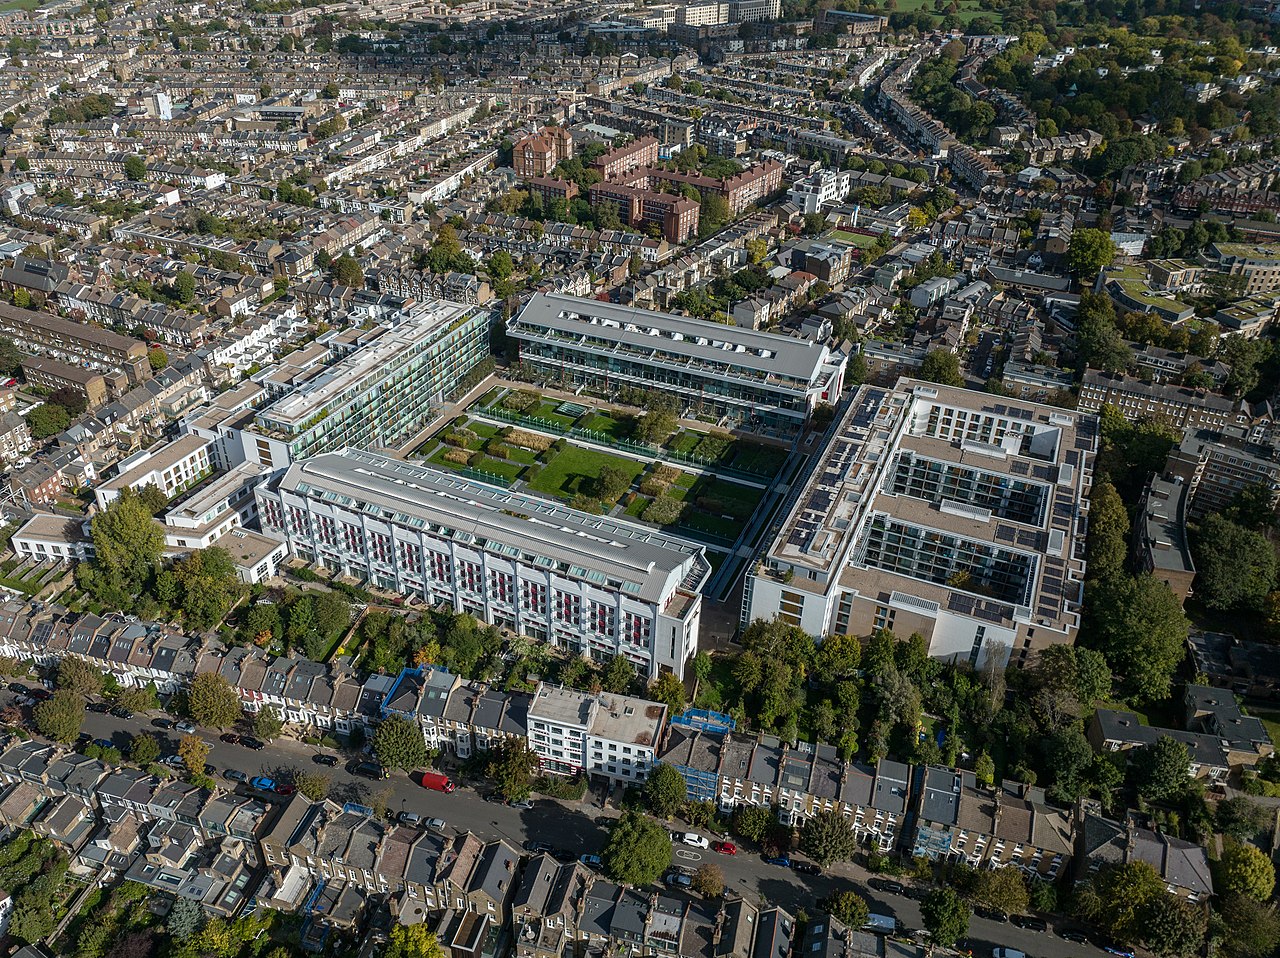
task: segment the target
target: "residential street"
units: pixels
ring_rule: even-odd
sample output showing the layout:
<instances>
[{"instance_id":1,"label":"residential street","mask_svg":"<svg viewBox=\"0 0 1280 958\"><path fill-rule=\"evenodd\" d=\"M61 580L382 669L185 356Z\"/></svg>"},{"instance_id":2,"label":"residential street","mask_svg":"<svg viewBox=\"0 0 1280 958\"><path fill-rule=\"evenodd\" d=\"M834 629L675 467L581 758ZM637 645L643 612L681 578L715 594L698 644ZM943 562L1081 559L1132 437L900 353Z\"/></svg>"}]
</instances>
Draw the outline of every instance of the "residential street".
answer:
<instances>
[{"instance_id":1,"label":"residential street","mask_svg":"<svg viewBox=\"0 0 1280 958\"><path fill-rule=\"evenodd\" d=\"M235 767L250 776L268 775L287 779L290 769L309 769L329 774L333 782L332 799L366 803L374 792L389 788L388 811L411 811L427 817L443 818L452 830L469 830L486 839L503 838L517 846L532 838L578 854L599 852L605 844L607 819L618 814L617 809L601 810L598 793L590 793L582 803L536 800L532 809L520 810L484 801L478 792L463 787L448 795L422 788L401 771L381 785L349 774L345 767L350 757L343 754L341 765L330 769L313 764L312 758L319 750L290 739L281 739L258 751L220 742L216 731L202 729L200 734L211 746L209 762L217 768L220 782L224 770ZM922 928L919 903L903 896L887 895L867 886L868 873L848 863L832 867L832 874L803 880L791 870L767 864L744 848L734 857L679 846L674 862L692 868L712 859L725 871L726 887L759 901L814 913L821 898L850 882L869 900L873 913L894 915L911 931ZM1064 941L1052 933L1036 933L974 917L968 945L976 956L988 956L995 945L1017 948L1036 958L1077 958L1103 955L1099 949ZM157 736L165 755L175 752L181 735L174 730L164 731L151 725L152 716L137 715L128 721L114 716L89 712L83 730L95 738L108 738L119 746L126 746L131 736L145 730Z\"/></svg>"}]
</instances>

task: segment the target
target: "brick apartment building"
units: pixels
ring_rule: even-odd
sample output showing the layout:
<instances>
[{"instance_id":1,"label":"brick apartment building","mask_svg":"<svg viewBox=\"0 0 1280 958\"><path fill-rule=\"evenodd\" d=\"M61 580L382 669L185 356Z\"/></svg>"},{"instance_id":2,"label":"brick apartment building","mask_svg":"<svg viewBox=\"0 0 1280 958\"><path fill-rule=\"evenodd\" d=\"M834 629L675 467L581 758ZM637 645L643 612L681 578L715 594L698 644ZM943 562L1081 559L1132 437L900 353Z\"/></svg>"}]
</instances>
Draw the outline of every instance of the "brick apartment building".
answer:
<instances>
[{"instance_id":1,"label":"brick apartment building","mask_svg":"<svg viewBox=\"0 0 1280 958\"><path fill-rule=\"evenodd\" d=\"M573 141L568 131L560 127L546 126L539 131L521 139L513 146L513 166L517 175L523 178L548 176L559 163L573 157Z\"/></svg>"}]
</instances>

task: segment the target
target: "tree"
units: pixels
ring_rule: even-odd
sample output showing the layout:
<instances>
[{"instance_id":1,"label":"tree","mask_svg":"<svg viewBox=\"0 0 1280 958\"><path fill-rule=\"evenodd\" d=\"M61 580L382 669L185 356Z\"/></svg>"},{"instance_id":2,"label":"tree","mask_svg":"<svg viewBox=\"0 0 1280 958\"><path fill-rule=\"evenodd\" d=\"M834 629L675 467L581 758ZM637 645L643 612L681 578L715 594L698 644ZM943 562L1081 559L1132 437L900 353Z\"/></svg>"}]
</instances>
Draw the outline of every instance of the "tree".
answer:
<instances>
[{"instance_id":1,"label":"tree","mask_svg":"<svg viewBox=\"0 0 1280 958\"><path fill-rule=\"evenodd\" d=\"M644 797L651 812L661 818L672 818L687 801L687 782L674 766L660 762L652 768L644 785Z\"/></svg>"},{"instance_id":2,"label":"tree","mask_svg":"<svg viewBox=\"0 0 1280 958\"><path fill-rule=\"evenodd\" d=\"M1229 838L1243 843L1271 827L1273 815L1264 807L1243 796L1223 800L1218 803L1215 814L1216 828Z\"/></svg>"},{"instance_id":3,"label":"tree","mask_svg":"<svg viewBox=\"0 0 1280 958\"><path fill-rule=\"evenodd\" d=\"M242 593L243 587L229 553L220 547L208 547L196 551L176 562L167 575L162 573L166 588L172 587L185 624L193 631L205 631L219 625ZM161 592L161 582L157 581L157 592Z\"/></svg>"},{"instance_id":4,"label":"tree","mask_svg":"<svg viewBox=\"0 0 1280 958\"><path fill-rule=\"evenodd\" d=\"M359 263L351 254L344 254L331 264L331 274L335 283L359 289L364 287L364 275Z\"/></svg>"},{"instance_id":5,"label":"tree","mask_svg":"<svg viewBox=\"0 0 1280 958\"><path fill-rule=\"evenodd\" d=\"M324 85L321 90L321 98L335 101L338 97L340 92L336 82L330 81Z\"/></svg>"},{"instance_id":6,"label":"tree","mask_svg":"<svg viewBox=\"0 0 1280 958\"><path fill-rule=\"evenodd\" d=\"M495 782L498 792L509 802L526 800L532 789L532 783L539 766L538 755L528 748L524 740L509 738L490 753L489 773Z\"/></svg>"},{"instance_id":7,"label":"tree","mask_svg":"<svg viewBox=\"0 0 1280 958\"><path fill-rule=\"evenodd\" d=\"M509 279L514 271L514 264L510 255L506 250L497 250L488 258L487 271L493 280L502 281Z\"/></svg>"},{"instance_id":8,"label":"tree","mask_svg":"<svg viewBox=\"0 0 1280 958\"><path fill-rule=\"evenodd\" d=\"M1135 750L1129 762L1130 775L1139 797L1148 802L1174 801L1181 797L1187 789L1190 761L1188 750L1185 744L1168 736L1161 736L1153 743Z\"/></svg>"},{"instance_id":9,"label":"tree","mask_svg":"<svg viewBox=\"0 0 1280 958\"><path fill-rule=\"evenodd\" d=\"M373 740L373 752L384 767L408 769L426 764L428 757L423 733L414 722L392 714L382 721L375 732Z\"/></svg>"},{"instance_id":10,"label":"tree","mask_svg":"<svg viewBox=\"0 0 1280 958\"><path fill-rule=\"evenodd\" d=\"M1027 911L1029 904L1029 892L1025 881L1019 869L1007 867L976 872L974 879L971 895L975 902L987 908L1009 915L1021 914Z\"/></svg>"},{"instance_id":11,"label":"tree","mask_svg":"<svg viewBox=\"0 0 1280 958\"><path fill-rule=\"evenodd\" d=\"M858 847L857 839L849 821L838 812L825 810L818 812L807 820L800 831L800 846L805 853L821 866L825 867L836 861L851 860Z\"/></svg>"},{"instance_id":12,"label":"tree","mask_svg":"<svg viewBox=\"0 0 1280 958\"><path fill-rule=\"evenodd\" d=\"M1269 901L1275 886L1276 878L1274 866L1268 857L1255 846L1232 842L1224 850L1219 865L1215 884L1219 894L1240 894L1261 902Z\"/></svg>"},{"instance_id":13,"label":"tree","mask_svg":"<svg viewBox=\"0 0 1280 958\"><path fill-rule=\"evenodd\" d=\"M38 439L44 439L62 432L70 425L70 417L66 409L61 406L46 402L31 410L26 416L26 422L33 438Z\"/></svg>"},{"instance_id":14,"label":"tree","mask_svg":"<svg viewBox=\"0 0 1280 958\"><path fill-rule=\"evenodd\" d=\"M667 705L669 712L669 718L678 715L683 711L686 699L684 686L680 679L673 673L668 672L661 675L649 686L649 695L650 699Z\"/></svg>"},{"instance_id":15,"label":"tree","mask_svg":"<svg viewBox=\"0 0 1280 958\"><path fill-rule=\"evenodd\" d=\"M984 751L977 756L974 761L974 774L980 784L989 787L994 783L995 773L995 766L994 761L990 755Z\"/></svg>"},{"instance_id":16,"label":"tree","mask_svg":"<svg viewBox=\"0 0 1280 958\"><path fill-rule=\"evenodd\" d=\"M255 736L267 741L271 741L280 735L283 729L283 721L279 713L273 706L267 705L258 711L253 717L253 729Z\"/></svg>"},{"instance_id":17,"label":"tree","mask_svg":"<svg viewBox=\"0 0 1280 958\"><path fill-rule=\"evenodd\" d=\"M206 913L198 900L177 896L166 918L166 927L170 935L179 943L186 942L199 933L205 923Z\"/></svg>"},{"instance_id":18,"label":"tree","mask_svg":"<svg viewBox=\"0 0 1280 958\"><path fill-rule=\"evenodd\" d=\"M145 768L159 759L161 752L160 746L156 738L152 734L144 732L133 737L129 747L129 758L140 767Z\"/></svg>"},{"instance_id":19,"label":"tree","mask_svg":"<svg viewBox=\"0 0 1280 958\"><path fill-rule=\"evenodd\" d=\"M124 172L128 180L137 182L145 179L147 170L145 161L143 157L136 154L132 154L125 158L123 166Z\"/></svg>"},{"instance_id":20,"label":"tree","mask_svg":"<svg viewBox=\"0 0 1280 958\"><path fill-rule=\"evenodd\" d=\"M198 736L187 734L180 739L178 747L178 754L182 759L189 774L202 774L207 761L210 750L210 745Z\"/></svg>"},{"instance_id":21,"label":"tree","mask_svg":"<svg viewBox=\"0 0 1280 958\"><path fill-rule=\"evenodd\" d=\"M22 354L11 339L4 337L0 337L0 372L11 377L19 372L23 358Z\"/></svg>"},{"instance_id":22,"label":"tree","mask_svg":"<svg viewBox=\"0 0 1280 958\"><path fill-rule=\"evenodd\" d=\"M850 928L856 931L866 924L870 914L870 909L868 903L862 896L851 890L835 891L820 905L833 916Z\"/></svg>"},{"instance_id":23,"label":"tree","mask_svg":"<svg viewBox=\"0 0 1280 958\"><path fill-rule=\"evenodd\" d=\"M956 354L944 349L938 349L928 352L923 359L918 378L931 382L952 386L964 386L964 380L960 370L959 358Z\"/></svg>"},{"instance_id":24,"label":"tree","mask_svg":"<svg viewBox=\"0 0 1280 958\"><path fill-rule=\"evenodd\" d=\"M817 649L815 657L815 670L824 680L832 682L855 675L861 660L862 647L860 641L854 636L837 634L827 637Z\"/></svg>"},{"instance_id":25,"label":"tree","mask_svg":"<svg viewBox=\"0 0 1280 958\"><path fill-rule=\"evenodd\" d=\"M1202 953L1207 926L1207 914L1203 906L1184 901L1173 895L1166 894L1155 898L1148 904L1144 919L1143 939L1149 949L1162 958L1191 958Z\"/></svg>"},{"instance_id":26,"label":"tree","mask_svg":"<svg viewBox=\"0 0 1280 958\"><path fill-rule=\"evenodd\" d=\"M631 476L623 470L612 466L605 466L600 469L594 483L595 496L605 503L615 503L630 488L632 480Z\"/></svg>"},{"instance_id":27,"label":"tree","mask_svg":"<svg viewBox=\"0 0 1280 958\"><path fill-rule=\"evenodd\" d=\"M1114 485L1108 479L1104 478L1094 484L1090 498L1089 521L1087 547L1088 570L1091 577L1100 578L1122 573L1127 562L1130 521L1126 508Z\"/></svg>"},{"instance_id":28,"label":"tree","mask_svg":"<svg viewBox=\"0 0 1280 958\"><path fill-rule=\"evenodd\" d=\"M1077 329L1077 353L1082 364L1109 372L1119 372L1127 368L1133 361L1133 354L1116 327L1115 307L1107 295L1084 292L1076 315Z\"/></svg>"},{"instance_id":29,"label":"tree","mask_svg":"<svg viewBox=\"0 0 1280 958\"><path fill-rule=\"evenodd\" d=\"M699 685L705 684L710 677L714 667L710 655L704 650L700 650L694 657L692 664L692 668Z\"/></svg>"},{"instance_id":30,"label":"tree","mask_svg":"<svg viewBox=\"0 0 1280 958\"><path fill-rule=\"evenodd\" d=\"M150 368L155 372L159 372L167 367L169 363L169 358L167 352L162 347L154 346L148 350L147 357Z\"/></svg>"},{"instance_id":31,"label":"tree","mask_svg":"<svg viewBox=\"0 0 1280 958\"><path fill-rule=\"evenodd\" d=\"M41 734L61 744L68 745L75 741L80 732L85 714L84 698L76 692L64 690L55 692L50 698L36 706L33 713L36 727Z\"/></svg>"},{"instance_id":32,"label":"tree","mask_svg":"<svg viewBox=\"0 0 1280 958\"><path fill-rule=\"evenodd\" d=\"M223 729L233 725L241 716L241 703L238 695L224 676L215 672L204 672L196 675L187 696L187 711L191 719L198 724Z\"/></svg>"},{"instance_id":33,"label":"tree","mask_svg":"<svg viewBox=\"0 0 1280 958\"><path fill-rule=\"evenodd\" d=\"M1193 541L1196 572L1195 588L1198 598L1210 609L1260 609L1266 597L1276 586L1277 564L1274 550L1270 542L1260 533L1236 524L1217 512L1204 517Z\"/></svg>"},{"instance_id":34,"label":"tree","mask_svg":"<svg viewBox=\"0 0 1280 958\"><path fill-rule=\"evenodd\" d=\"M56 683L57 689L70 691L85 697L100 695L103 689L104 675L100 670L76 656L69 656L59 661Z\"/></svg>"},{"instance_id":35,"label":"tree","mask_svg":"<svg viewBox=\"0 0 1280 958\"><path fill-rule=\"evenodd\" d=\"M957 893L949 888L939 888L929 893L921 904L921 913L924 925L930 936L933 945L949 948L968 932L971 910L969 905L961 899Z\"/></svg>"},{"instance_id":36,"label":"tree","mask_svg":"<svg viewBox=\"0 0 1280 958\"><path fill-rule=\"evenodd\" d=\"M1220 909L1222 925L1226 933L1224 947L1226 954L1234 958L1268 958L1280 943L1280 915L1273 904L1263 904L1242 894L1222 895Z\"/></svg>"},{"instance_id":37,"label":"tree","mask_svg":"<svg viewBox=\"0 0 1280 958\"><path fill-rule=\"evenodd\" d=\"M439 945L435 935L427 930L426 924L406 925L395 923L390 932L387 944L382 952L383 958L446 958L446 953Z\"/></svg>"},{"instance_id":38,"label":"tree","mask_svg":"<svg viewBox=\"0 0 1280 958\"><path fill-rule=\"evenodd\" d=\"M1144 702L1162 701L1168 697L1173 674L1185 655L1185 643L1190 623L1183 613L1181 604L1167 585L1148 574L1136 577L1118 576L1090 583L1086 590L1090 625L1089 642L1105 655L1110 666L1119 675L1127 693Z\"/></svg>"},{"instance_id":39,"label":"tree","mask_svg":"<svg viewBox=\"0 0 1280 958\"><path fill-rule=\"evenodd\" d=\"M110 588L115 605L124 606L146 591L155 573L164 543L163 531L134 490L125 489L119 497L93 518L91 528L95 551L94 568L102 574L103 580Z\"/></svg>"},{"instance_id":40,"label":"tree","mask_svg":"<svg viewBox=\"0 0 1280 958\"><path fill-rule=\"evenodd\" d=\"M1070 240L1067 254L1068 266L1073 275L1083 280L1092 280L1102 268L1110 264L1115 257L1117 250L1108 233L1101 230L1081 227L1073 230Z\"/></svg>"},{"instance_id":41,"label":"tree","mask_svg":"<svg viewBox=\"0 0 1280 958\"><path fill-rule=\"evenodd\" d=\"M732 827L734 833L758 844L763 842L772 828L776 826L778 821L776 816L770 808L754 805L738 805L733 812Z\"/></svg>"},{"instance_id":42,"label":"tree","mask_svg":"<svg viewBox=\"0 0 1280 958\"><path fill-rule=\"evenodd\" d=\"M194 275L184 270L179 272L174 281L175 294L180 303L187 304L192 302L195 298L196 286Z\"/></svg>"},{"instance_id":43,"label":"tree","mask_svg":"<svg viewBox=\"0 0 1280 958\"><path fill-rule=\"evenodd\" d=\"M1078 890L1075 897L1077 911L1081 917L1098 925L1106 934L1125 943L1133 943L1141 938L1144 917L1150 904L1155 898L1167 894L1163 881L1153 867L1145 862L1134 861L1123 864L1103 867L1089 883Z\"/></svg>"},{"instance_id":44,"label":"tree","mask_svg":"<svg viewBox=\"0 0 1280 958\"><path fill-rule=\"evenodd\" d=\"M672 844L665 830L655 821L635 811L626 811L614 824L601 857L606 872L613 880L640 887L651 884L670 866L672 859Z\"/></svg>"},{"instance_id":45,"label":"tree","mask_svg":"<svg viewBox=\"0 0 1280 958\"><path fill-rule=\"evenodd\" d=\"M329 793L331 786L331 780L329 776L318 772L298 771L293 775L293 783L299 792L309 799L316 802L322 801Z\"/></svg>"},{"instance_id":46,"label":"tree","mask_svg":"<svg viewBox=\"0 0 1280 958\"><path fill-rule=\"evenodd\" d=\"M602 679L602 685L605 690L617 694L624 694L629 690L635 679L635 669L623 655L616 655L610 660Z\"/></svg>"},{"instance_id":47,"label":"tree","mask_svg":"<svg viewBox=\"0 0 1280 958\"><path fill-rule=\"evenodd\" d=\"M707 898L712 899L720 898L724 894L725 884L723 872L719 865L709 861L698 868L692 880L692 888Z\"/></svg>"}]
</instances>

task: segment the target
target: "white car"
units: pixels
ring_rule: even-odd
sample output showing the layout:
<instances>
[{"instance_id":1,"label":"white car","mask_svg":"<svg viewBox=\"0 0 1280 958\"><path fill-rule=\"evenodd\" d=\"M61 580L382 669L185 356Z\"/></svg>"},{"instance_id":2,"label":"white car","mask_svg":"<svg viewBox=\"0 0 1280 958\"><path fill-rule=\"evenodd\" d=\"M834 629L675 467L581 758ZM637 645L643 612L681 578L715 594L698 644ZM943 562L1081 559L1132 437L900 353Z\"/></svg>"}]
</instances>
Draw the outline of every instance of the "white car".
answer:
<instances>
[{"instance_id":1,"label":"white car","mask_svg":"<svg viewBox=\"0 0 1280 958\"><path fill-rule=\"evenodd\" d=\"M447 824L445 820L438 818L430 818L426 820L426 827L435 831L442 832L447 828Z\"/></svg>"},{"instance_id":2,"label":"white car","mask_svg":"<svg viewBox=\"0 0 1280 958\"><path fill-rule=\"evenodd\" d=\"M1020 950L1004 947L994 947L992 953L992 958L1029 958L1026 954Z\"/></svg>"},{"instance_id":3,"label":"white car","mask_svg":"<svg viewBox=\"0 0 1280 958\"><path fill-rule=\"evenodd\" d=\"M702 849L707 849L711 846L709 840L705 837L693 832L685 832L681 837L681 842L685 845Z\"/></svg>"},{"instance_id":4,"label":"white car","mask_svg":"<svg viewBox=\"0 0 1280 958\"><path fill-rule=\"evenodd\" d=\"M181 721L176 724L175 727L177 731L186 734L195 734L197 731L197 727L189 721Z\"/></svg>"}]
</instances>

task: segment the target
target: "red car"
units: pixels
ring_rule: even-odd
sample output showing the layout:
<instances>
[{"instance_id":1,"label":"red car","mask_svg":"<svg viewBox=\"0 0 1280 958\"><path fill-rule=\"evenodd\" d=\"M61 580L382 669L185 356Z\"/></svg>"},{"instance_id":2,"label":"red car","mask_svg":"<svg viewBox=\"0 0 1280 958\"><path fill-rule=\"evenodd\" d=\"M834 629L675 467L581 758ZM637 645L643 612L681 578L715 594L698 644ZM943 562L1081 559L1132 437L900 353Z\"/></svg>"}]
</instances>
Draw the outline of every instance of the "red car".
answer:
<instances>
[{"instance_id":1,"label":"red car","mask_svg":"<svg viewBox=\"0 0 1280 958\"><path fill-rule=\"evenodd\" d=\"M296 786L292 784L279 784L274 787L274 793L284 796L288 796L294 794L296 791Z\"/></svg>"},{"instance_id":2,"label":"red car","mask_svg":"<svg viewBox=\"0 0 1280 958\"><path fill-rule=\"evenodd\" d=\"M720 841L712 843L711 848L716 852L727 855L737 855L737 849L735 843Z\"/></svg>"}]
</instances>

